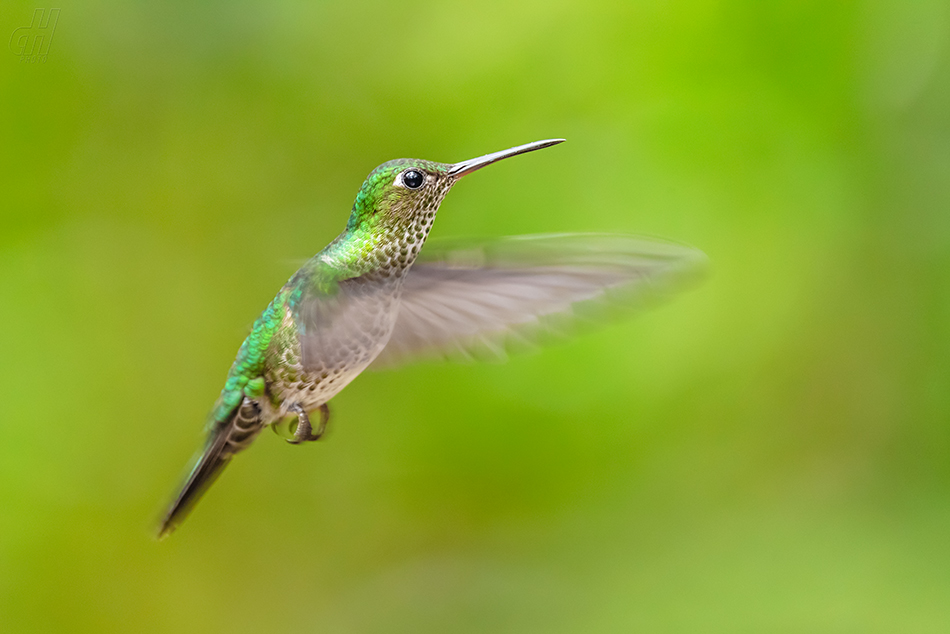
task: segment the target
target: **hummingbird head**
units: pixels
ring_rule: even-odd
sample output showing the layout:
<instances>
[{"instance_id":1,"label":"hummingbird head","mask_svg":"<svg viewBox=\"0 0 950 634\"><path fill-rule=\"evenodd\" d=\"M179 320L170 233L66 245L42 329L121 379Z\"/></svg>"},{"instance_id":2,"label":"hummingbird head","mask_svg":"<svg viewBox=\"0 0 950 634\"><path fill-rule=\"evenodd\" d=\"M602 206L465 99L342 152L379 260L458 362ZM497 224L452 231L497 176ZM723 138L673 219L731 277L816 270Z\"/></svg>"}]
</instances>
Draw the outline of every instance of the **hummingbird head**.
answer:
<instances>
[{"instance_id":1,"label":"hummingbird head","mask_svg":"<svg viewBox=\"0 0 950 634\"><path fill-rule=\"evenodd\" d=\"M564 139L552 139L523 145L453 164L439 163L418 159L398 159L386 162L372 171L364 182L356 198L348 225L349 231L362 229L378 232L393 229L403 232L423 233L420 239L424 240L442 200L454 184L462 177L502 159L561 143Z\"/></svg>"}]
</instances>

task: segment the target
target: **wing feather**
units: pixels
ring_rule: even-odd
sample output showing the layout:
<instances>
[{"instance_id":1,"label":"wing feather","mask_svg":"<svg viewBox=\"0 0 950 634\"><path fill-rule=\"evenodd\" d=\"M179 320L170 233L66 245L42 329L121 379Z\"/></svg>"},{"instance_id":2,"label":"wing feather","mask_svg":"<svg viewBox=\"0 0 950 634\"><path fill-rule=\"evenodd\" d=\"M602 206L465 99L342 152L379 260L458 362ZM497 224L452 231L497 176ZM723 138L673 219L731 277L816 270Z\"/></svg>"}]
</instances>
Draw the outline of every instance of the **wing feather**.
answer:
<instances>
[{"instance_id":1,"label":"wing feather","mask_svg":"<svg viewBox=\"0 0 950 634\"><path fill-rule=\"evenodd\" d=\"M390 340L376 361L375 366L391 366L418 356L504 358L508 348L566 333L603 307L628 307L669 292L703 269L706 259L702 252L687 246L646 238L609 234L557 234L507 238L479 241L452 241L427 245L405 279L397 317Z\"/></svg>"}]
</instances>

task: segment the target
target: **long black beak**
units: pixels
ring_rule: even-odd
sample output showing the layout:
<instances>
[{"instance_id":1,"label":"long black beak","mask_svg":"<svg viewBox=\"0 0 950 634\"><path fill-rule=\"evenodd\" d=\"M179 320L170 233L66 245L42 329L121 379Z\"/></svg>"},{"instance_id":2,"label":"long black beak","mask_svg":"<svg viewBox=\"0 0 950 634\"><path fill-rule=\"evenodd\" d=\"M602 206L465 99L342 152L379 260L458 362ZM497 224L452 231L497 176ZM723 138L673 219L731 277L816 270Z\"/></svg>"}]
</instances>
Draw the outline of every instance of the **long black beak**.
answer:
<instances>
[{"instance_id":1,"label":"long black beak","mask_svg":"<svg viewBox=\"0 0 950 634\"><path fill-rule=\"evenodd\" d=\"M493 163L509 157L549 147L563 142L566 139L548 139L534 142L489 154L476 158L460 162L453 165L449 168L448 175L457 178L464 176Z\"/></svg>"}]
</instances>

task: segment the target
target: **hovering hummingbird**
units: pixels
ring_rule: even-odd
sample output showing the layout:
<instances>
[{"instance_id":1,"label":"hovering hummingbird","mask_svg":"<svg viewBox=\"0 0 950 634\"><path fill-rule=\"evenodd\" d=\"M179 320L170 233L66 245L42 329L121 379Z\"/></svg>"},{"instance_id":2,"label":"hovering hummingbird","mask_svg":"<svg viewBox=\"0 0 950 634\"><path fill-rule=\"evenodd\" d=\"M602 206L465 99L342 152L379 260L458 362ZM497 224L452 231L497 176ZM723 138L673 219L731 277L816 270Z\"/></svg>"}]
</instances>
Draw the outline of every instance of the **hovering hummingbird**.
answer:
<instances>
[{"instance_id":1,"label":"hovering hummingbird","mask_svg":"<svg viewBox=\"0 0 950 634\"><path fill-rule=\"evenodd\" d=\"M208 422L208 440L161 524L159 537L167 535L179 524L236 453L246 449L264 428L288 421L294 435L287 442L298 444L321 439L329 419L328 401L371 364L390 365L421 354L469 353L479 349L501 354L506 344L544 331L545 319L609 297L641 297L644 290L669 288L665 282L693 270L705 260L701 252L681 245L620 235L600 234L541 235L431 246L419 256L444 196L461 178L499 160L562 143L563 138L533 142L451 165L410 158L385 162L370 173L359 190L345 230L290 278L256 321L239 350ZM310 416L320 415L315 427Z\"/></svg>"}]
</instances>

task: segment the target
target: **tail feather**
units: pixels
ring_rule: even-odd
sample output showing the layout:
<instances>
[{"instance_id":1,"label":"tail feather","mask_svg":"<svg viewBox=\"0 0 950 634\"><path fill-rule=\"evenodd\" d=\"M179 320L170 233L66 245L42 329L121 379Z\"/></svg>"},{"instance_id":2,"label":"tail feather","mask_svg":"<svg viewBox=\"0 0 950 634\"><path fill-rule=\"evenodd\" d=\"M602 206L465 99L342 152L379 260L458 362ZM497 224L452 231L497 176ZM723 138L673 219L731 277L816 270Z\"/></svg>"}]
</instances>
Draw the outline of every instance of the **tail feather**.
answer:
<instances>
[{"instance_id":1,"label":"tail feather","mask_svg":"<svg viewBox=\"0 0 950 634\"><path fill-rule=\"evenodd\" d=\"M214 482L236 453L247 447L261 429L260 410L256 402L245 399L241 406L235 410L230 419L217 424L210 433L204 449L197 459L178 495L167 511L161 523L158 535L160 539L171 533L187 516L204 493Z\"/></svg>"}]
</instances>

